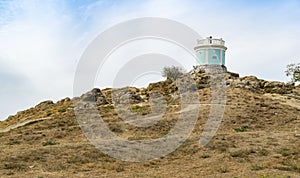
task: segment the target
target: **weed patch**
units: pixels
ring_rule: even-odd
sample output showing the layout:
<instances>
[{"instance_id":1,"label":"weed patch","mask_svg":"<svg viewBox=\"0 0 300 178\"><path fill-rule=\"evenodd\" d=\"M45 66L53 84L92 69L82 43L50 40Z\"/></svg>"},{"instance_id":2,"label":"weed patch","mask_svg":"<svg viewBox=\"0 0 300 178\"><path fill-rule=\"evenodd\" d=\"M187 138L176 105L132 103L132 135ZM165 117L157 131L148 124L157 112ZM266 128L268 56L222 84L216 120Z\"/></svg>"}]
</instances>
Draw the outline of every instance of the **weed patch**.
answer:
<instances>
[{"instance_id":1,"label":"weed patch","mask_svg":"<svg viewBox=\"0 0 300 178\"><path fill-rule=\"evenodd\" d=\"M237 128L235 128L233 129L237 132L246 132L247 131L249 127L245 125Z\"/></svg>"},{"instance_id":2,"label":"weed patch","mask_svg":"<svg viewBox=\"0 0 300 178\"><path fill-rule=\"evenodd\" d=\"M255 164L251 166L251 170L256 171L265 169L264 168L264 167L260 165Z\"/></svg>"},{"instance_id":3,"label":"weed patch","mask_svg":"<svg viewBox=\"0 0 300 178\"><path fill-rule=\"evenodd\" d=\"M47 141L45 142L41 145L45 146L58 145L60 143L58 142Z\"/></svg>"}]
</instances>

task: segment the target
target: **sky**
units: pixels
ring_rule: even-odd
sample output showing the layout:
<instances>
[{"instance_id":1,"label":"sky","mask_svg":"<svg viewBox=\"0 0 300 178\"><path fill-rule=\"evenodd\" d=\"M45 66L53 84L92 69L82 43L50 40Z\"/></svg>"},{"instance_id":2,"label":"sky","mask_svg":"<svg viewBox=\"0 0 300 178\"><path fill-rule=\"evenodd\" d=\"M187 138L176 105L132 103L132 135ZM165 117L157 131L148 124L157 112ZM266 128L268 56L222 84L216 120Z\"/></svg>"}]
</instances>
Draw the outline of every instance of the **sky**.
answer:
<instances>
[{"instance_id":1,"label":"sky","mask_svg":"<svg viewBox=\"0 0 300 178\"><path fill-rule=\"evenodd\" d=\"M263 79L287 82L289 80L284 73L287 64L300 62L299 48L300 44L300 1L288 0L243 1L239 0L185 0L145 0L141 1L135 0L89 0L85 1L69 0L0 0L0 110L0 120L4 120L10 115L14 115L18 111L30 108L42 101L47 100L57 101L66 97L73 97L73 83L77 65L83 52L92 40L99 34L112 26L124 21L142 17L158 17L172 19L188 26L198 32L202 37L213 36L225 39L227 48L226 56L226 65L229 70L238 73L242 76L253 75ZM110 87L112 78L115 74L102 76L100 83L95 82L96 86L103 88ZM112 69L122 64L115 62L107 63L106 69ZM183 59L182 65L193 67L189 63L185 63ZM150 78L146 77L143 82L152 82Z\"/></svg>"}]
</instances>

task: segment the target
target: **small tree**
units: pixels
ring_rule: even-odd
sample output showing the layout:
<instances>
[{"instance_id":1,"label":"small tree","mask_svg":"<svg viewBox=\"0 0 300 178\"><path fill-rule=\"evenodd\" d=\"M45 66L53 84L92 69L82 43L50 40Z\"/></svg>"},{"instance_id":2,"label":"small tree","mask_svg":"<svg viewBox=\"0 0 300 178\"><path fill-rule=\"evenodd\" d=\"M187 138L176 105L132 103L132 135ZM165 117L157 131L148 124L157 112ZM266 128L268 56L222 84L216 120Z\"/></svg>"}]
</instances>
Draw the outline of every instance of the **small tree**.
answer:
<instances>
[{"instance_id":1,"label":"small tree","mask_svg":"<svg viewBox=\"0 0 300 178\"><path fill-rule=\"evenodd\" d=\"M287 65L287 70L285 71L286 75L287 76L292 78L290 79L294 82L299 82L300 80L300 63L296 64L291 64Z\"/></svg>"},{"instance_id":2,"label":"small tree","mask_svg":"<svg viewBox=\"0 0 300 178\"><path fill-rule=\"evenodd\" d=\"M169 67L164 67L162 72L162 76L165 77L167 77L167 79L170 79L174 81L180 77L180 76L184 74L184 70L180 67L175 66L171 66Z\"/></svg>"}]
</instances>

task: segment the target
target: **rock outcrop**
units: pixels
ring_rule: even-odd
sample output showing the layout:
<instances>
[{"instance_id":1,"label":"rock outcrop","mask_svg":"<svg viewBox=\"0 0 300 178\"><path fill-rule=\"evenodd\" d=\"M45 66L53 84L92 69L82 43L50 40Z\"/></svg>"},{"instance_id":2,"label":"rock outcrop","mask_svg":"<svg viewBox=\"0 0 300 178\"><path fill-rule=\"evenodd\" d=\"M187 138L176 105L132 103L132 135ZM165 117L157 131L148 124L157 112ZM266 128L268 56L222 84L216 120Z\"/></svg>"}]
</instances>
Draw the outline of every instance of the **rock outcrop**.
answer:
<instances>
[{"instance_id":1,"label":"rock outcrop","mask_svg":"<svg viewBox=\"0 0 300 178\"><path fill-rule=\"evenodd\" d=\"M82 95L80 98L83 102L95 102L98 104L96 105L108 104L108 103L105 97L99 88L94 88L94 89Z\"/></svg>"},{"instance_id":2,"label":"rock outcrop","mask_svg":"<svg viewBox=\"0 0 300 178\"><path fill-rule=\"evenodd\" d=\"M260 79L254 76L250 76L240 77L239 74L227 71L226 67L218 66L213 67L208 70L202 66L195 66L190 72L180 77L175 81L168 79L164 81L154 83L150 83L147 88L143 88L127 87L116 89L110 89L112 88L101 90L96 88L84 94L80 97L75 98L72 100L79 100L84 102L85 104L91 102L96 102L97 105L114 104L136 104L145 102L149 102L150 96L158 94L163 95L167 100L179 98L180 93L178 84L184 82L188 78L194 79L193 83L197 85L194 88L199 90L216 86L219 84L226 85L227 88L239 88L262 94L265 93L284 94L293 96L298 97L300 96L300 90L296 88L294 83L288 83L273 81L268 81ZM47 102L43 104L52 104Z\"/></svg>"},{"instance_id":3,"label":"rock outcrop","mask_svg":"<svg viewBox=\"0 0 300 178\"><path fill-rule=\"evenodd\" d=\"M224 80L225 78L227 87L236 88L242 88L250 90L254 92L263 93L267 93L288 94L292 94L294 89L295 89L295 84L293 83L288 83L273 81L266 81L258 78L254 76L239 77L239 74L234 73L226 71L227 72L223 72ZM198 89L200 89L210 87L210 83L212 79L213 74L208 74L210 73L206 72L204 68L199 66L197 66L189 73L194 80L196 81Z\"/></svg>"}]
</instances>

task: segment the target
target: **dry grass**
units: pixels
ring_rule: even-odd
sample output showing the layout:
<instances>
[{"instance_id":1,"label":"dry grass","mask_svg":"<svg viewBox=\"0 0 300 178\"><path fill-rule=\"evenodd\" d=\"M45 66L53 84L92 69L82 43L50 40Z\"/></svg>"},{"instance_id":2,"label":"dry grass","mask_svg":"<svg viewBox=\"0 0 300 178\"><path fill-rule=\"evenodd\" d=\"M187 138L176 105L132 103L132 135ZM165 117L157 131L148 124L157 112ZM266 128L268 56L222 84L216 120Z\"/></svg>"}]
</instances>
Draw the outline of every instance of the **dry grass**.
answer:
<instances>
[{"instance_id":1,"label":"dry grass","mask_svg":"<svg viewBox=\"0 0 300 178\"><path fill-rule=\"evenodd\" d=\"M223 120L219 129L214 138L204 147L198 148L199 137L210 111L210 105L201 106L199 117L194 130L186 142L169 155L144 163L134 163L121 161L104 154L89 143L83 134L75 118L71 101L49 105L45 108L35 108L25 111L5 122L0 122L0 128L4 128L27 118L52 117L48 120L44 120L20 127L4 133L0 133L0 163L0 177L84 177L88 176L93 177L216 177L255 177L259 178L276 177L298 177L300 170L300 161L299 138L294 136L293 128L299 117L300 108L284 103L276 97L267 96L242 89L228 89L226 108ZM111 130L121 137L131 140L147 140L168 135L170 130L176 122L179 114L173 114L179 110L178 101L169 101L167 112L157 125L147 128L137 128L123 122L116 113L113 105L99 106L103 118ZM198 91L201 96L201 103L209 103L210 99L209 89L203 89ZM149 112L149 108L137 106L133 110L142 115Z\"/></svg>"}]
</instances>

